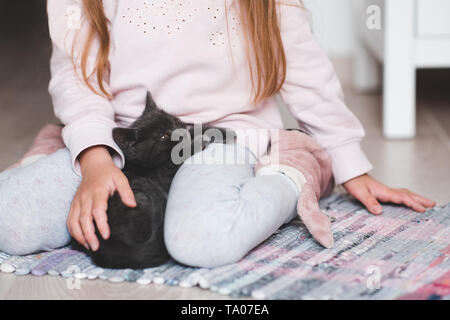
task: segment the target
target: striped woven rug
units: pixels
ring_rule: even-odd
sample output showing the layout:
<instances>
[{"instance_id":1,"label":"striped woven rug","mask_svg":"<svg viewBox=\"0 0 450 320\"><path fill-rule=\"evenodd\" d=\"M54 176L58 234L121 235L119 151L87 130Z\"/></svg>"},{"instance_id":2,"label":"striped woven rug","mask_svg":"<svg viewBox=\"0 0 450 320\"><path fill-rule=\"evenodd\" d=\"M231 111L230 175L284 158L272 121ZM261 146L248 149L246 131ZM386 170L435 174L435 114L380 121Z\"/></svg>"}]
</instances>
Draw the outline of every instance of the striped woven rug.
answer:
<instances>
[{"instance_id":1,"label":"striped woven rug","mask_svg":"<svg viewBox=\"0 0 450 320\"><path fill-rule=\"evenodd\" d=\"M51 276L74 277L80 279L100 279L112 282L136 282L141 285L152 283L186 287L196 286L236 298L249 297L260 299L450 299L450 205L433 209L424 214L419 214L405 208L396 206L385 206L383 216L372 216L358 204L345 196L334 195L321 201L321 208L332 218L335 243L334 249L324 249L311 239L301 222L296 220L284 226L274 235L252 251L238 263L214 269L188 268L172 262L157 268L142 270L110 270L97 268L87 256L68 247L53 251L23 257L11 256L0 253L1 270L19 275Z\"/></svg>"}]
</instances>

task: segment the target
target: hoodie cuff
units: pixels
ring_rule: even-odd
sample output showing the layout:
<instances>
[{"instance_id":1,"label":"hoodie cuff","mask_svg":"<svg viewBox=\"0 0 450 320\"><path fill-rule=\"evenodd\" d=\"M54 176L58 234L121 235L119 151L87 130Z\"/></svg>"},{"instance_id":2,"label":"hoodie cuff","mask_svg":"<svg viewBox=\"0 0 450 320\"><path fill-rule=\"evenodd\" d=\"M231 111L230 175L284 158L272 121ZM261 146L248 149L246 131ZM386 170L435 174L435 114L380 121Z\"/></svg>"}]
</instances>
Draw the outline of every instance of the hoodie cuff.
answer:
<instances>
[{"instance_id":1,"label":"hoodie cuff","mask_svg":"<svg viewBox=\"0 0 450 320\"><path fill-rule=\"evenodd\" d=\"M81 170L78 156L85 150L91 147L101 145L107 146L113 150L112 157L114 164L121 169L124 167L125 161L122 151L114 141L112 135L113 128L117 127L114 121L83 121L82 123L78 122L69 125L64 128L62 132L62 136L65 144L69 150L71 154L72 167L77 175L81 176Z\"/></svg>"},{"instance_id":2,"label":"hoodie cuff","mask_svg":"<svg viewBox=\"0 0 450 320\"><path fill-rule=\"evenodd\" d=\"M332 167L335 180L336 184L342 184L354 178L362 175L367 173L373 169L373 167L362 150L359 142L347 144L336 148L326 150L328 151L332 161Z\"/></svg>"}]
</instances>

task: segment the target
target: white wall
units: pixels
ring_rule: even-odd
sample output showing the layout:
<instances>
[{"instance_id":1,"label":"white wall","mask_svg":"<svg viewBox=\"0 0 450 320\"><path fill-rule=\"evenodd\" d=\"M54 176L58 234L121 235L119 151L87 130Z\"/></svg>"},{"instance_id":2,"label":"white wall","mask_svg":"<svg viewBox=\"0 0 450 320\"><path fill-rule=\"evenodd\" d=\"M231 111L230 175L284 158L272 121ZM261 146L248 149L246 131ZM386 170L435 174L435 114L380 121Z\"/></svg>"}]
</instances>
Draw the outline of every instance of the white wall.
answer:
<instances>
[{"instance_id":1,"label":"white wall","mask_svg":"<svg viewBox=\"0 0 450 320\"><path fill-rule=\"evenodd\" d=\"M344 57L352 55L355 47L355 36L353 30L353 20L351 6L352 0L304 0L304 4L310 12L312 21L313 32L323 48L331 57Z\"/></svg>"}]
</instances>

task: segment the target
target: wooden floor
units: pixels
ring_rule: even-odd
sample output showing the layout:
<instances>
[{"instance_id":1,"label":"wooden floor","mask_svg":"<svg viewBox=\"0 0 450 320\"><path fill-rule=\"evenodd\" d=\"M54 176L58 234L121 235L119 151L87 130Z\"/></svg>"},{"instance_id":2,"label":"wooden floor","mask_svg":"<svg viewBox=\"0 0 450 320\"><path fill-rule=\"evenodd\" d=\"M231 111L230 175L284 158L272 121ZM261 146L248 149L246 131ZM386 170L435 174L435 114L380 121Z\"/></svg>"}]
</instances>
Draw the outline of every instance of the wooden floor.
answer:
<instances>
[{"instance_id":1,"label":"wooden floor","mask_svg":"<svg viewBox=\"0 0 450 320\"><path fill-rule=\"evenodd\" d=\"M158 299L167 300L206 300L213 299L217 300L230 299L226 296L215 294L208 291L197 288L182 288L178 287L174 288L163 285L159 285L153 284L146 286L133 283L126 283L116 284L100 280L82 280L80 283L80 289L69 289L73 288L67 280L61 277L57 277L45 276L41 278L32 276L26 276L22 277L9 274L0 274L0 299L31 299L35 300L48 299L95 299L110 300L121 299L144 300Z\"/></svg>"},{"instance_id":2,"label":"wooden floor","mask_svg":"<svg viewBox=\"0 0 450 320\"><path fill-rule=\"evenodd\" d=\"M450 83L450 71L428 71L419 73L418 105L418 134L416 139L400 141L385 140L381 134L381 99L379 94L359 94L353 91L350 86L351 63L347 60L336 60L335 65L345 87L347 103L364 124L368 135L362 146L374 165L373 176L392 186L409 188L432 198L440 204L450 202L450 95L444 87ZM23 154L37 132L46 122L56 121L53 115L47 89L49 75L48 66L50 47L46 34L45 18L29 18L31 26L16 30L16 34L1 34L4 29L0 23L0 36L3 40L0 49L0 145L0 170L5 168ZM174 288L162 285L114 284L103 281L82 280L80 290L69 290L65 279L58 277L21 277L0 273L0 299L175 299L222 299L227 298L196 288ZM37 5L33 10L44 10L43 0L36 0ZM285 120L292 125L292 119Z\"/></svg>"}]
</instances>

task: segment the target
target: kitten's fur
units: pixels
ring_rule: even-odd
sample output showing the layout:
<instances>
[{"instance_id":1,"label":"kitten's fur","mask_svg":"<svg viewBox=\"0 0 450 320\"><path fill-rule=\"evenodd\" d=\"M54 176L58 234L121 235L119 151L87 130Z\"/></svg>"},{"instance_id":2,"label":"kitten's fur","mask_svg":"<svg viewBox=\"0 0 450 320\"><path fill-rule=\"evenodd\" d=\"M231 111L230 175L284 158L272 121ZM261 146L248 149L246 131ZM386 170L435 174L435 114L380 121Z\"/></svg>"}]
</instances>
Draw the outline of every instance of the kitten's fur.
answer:
<instances>
[{"instance_id":1,"label":"kitten's fur","mask_svg":"<svg viewBox=\"0 0 450 320\"><path fill-rule=\"evenodd\" d=\"M125 155L125 167L123 171L129 181L137 202L137 208L126 207L116 192L109 200L107 214L111 234L108 240L103 240L96 227L96 234L100 242L99 251L89 253L96 264L106 268L130 268L141 269L157 266L167 262L170 258L164 243L164 217L168 193L173 178L180 165L172 162L171 155L172 149L179 141L171 141L171 135L174 130L189 127L186 123L158 108L148 92L145 112L128 128L117 128L113 130L113 138ZM199 136L194 137L194 131L192 127L187 133L191 136L191 154L200 151L206 147L208 143L226 141L209 141L203 138L205 131L211 128L204 128L201 134L200 150L194 150L194 141L198 141ZM234 133L224 129L213 128L221 131L224 138L228 132L234 140ZM183 155L185 159L190 155Z\"/></svg>"}]
</instances>

